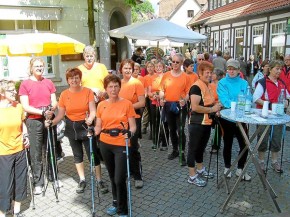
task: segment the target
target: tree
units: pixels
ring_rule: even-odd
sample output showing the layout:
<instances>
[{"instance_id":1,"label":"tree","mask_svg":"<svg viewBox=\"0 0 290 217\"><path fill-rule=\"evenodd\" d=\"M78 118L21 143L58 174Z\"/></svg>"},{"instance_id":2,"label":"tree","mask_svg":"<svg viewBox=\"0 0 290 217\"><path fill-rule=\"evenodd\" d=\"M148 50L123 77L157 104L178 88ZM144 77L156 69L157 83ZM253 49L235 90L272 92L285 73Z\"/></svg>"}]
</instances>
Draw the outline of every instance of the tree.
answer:
<instances>
[{"instance_id":1,"label":"tree","mask_svg":"<svg viewBox=\"0 0 290 217\"><path fill-rule=\"evenodd\" d=\"M150 0L146 0L142 3L134 6L132 6L132 23L140 22L143 21L152 19L154 16L154 9L151 3L151 2L148 1Z\"/></svg>"}]
</instances>

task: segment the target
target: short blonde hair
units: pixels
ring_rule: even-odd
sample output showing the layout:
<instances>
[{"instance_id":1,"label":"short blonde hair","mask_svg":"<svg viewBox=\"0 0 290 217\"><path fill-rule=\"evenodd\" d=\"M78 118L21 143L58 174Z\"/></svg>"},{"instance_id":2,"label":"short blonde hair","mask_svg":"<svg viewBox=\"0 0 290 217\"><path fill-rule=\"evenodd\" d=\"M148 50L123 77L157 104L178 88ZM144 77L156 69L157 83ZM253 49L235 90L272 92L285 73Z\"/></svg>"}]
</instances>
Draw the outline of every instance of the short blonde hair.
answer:
<instances>
[{"instance_id":1,"label":"short blonde hair","mask_svg":"<svg viewBox=\"0 0 290 217\"><path fill-rule=\"evenodd\" d=\"M3 79L4 80L0 80L0 94L4 95L6 91L13 88L14 90L15 88L15 83L16 85L15 81L11 80L7 80Z\"/></svg>"}]
</instances>

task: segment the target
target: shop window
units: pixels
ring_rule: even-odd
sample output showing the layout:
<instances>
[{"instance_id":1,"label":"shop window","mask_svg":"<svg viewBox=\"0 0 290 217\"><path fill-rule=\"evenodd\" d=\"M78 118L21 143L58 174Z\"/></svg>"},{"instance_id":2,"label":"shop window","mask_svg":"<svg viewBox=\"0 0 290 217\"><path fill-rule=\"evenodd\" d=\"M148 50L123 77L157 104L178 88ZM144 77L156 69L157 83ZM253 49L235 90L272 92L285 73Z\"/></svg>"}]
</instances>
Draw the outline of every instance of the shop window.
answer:
<instances>
[{"instance_id":1,"label":"shop window","mask_svg":"<svg viewBox=\"0 0 290 217\"><path fill-rule=\"evenodd\" d=\"M241 56L244 56L244 42L245 44L244 37L244 28L240 28L235 30L235 57L237 58Z\"/></svg>"},{"instance_id":2,"label":"shop window","mask_svg":"<svg viewBox=\"0 0 290 217\"><path fill-rule=\"evenodd\" d=\"M215 50L219 50L219 32L214 32L214 48Z\"/></svg>"},{"instance_id":3,"label":"shop window","mask_svg":"<svg viewBox=\"0 0 290 217\"><path fill-rule=\"evenodd\" d=\"M225 30L223 31L222 32L222 50L224 51L228 51L229 49L229 30Z\"/></svg>"},{"instance_id":4,"label":"shop window","mask_svg":"<svg viewBox=\"0 0 290 217\"><path fill-rule=\"evenodd\" d=\"M254 55L257 60L261 63L263 59L263 42L264 30L264 26L262 25L258 25L260 26L253 26L252 33L252 50L251 54Z\"/></svg>"},{"instance_id":5,"label":"shop window","mask_svg":"<svg viewBox=\"0 0 290 217\"><path fill-rule=\"evenodd\" d=\"M279 59L279 56L284 54L285 50L285 38L286 26L286 22L278 22L276 23L272 23L271 26L270 45L270 58L273 59Z\"/></svg>"}]
</instances>

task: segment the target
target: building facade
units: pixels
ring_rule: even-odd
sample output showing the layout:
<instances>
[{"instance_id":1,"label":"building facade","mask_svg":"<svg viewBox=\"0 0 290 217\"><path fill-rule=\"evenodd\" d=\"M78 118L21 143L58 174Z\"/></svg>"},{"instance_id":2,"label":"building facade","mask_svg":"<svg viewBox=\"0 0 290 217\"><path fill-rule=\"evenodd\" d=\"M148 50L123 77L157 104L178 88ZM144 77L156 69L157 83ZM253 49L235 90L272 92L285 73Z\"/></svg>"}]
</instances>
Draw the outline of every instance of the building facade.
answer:
<instances>
[{"instance_id":1,"label":"building facade","mask_svg":"<svg viewBox=\"0 0 290 217\"><path fill-rule=\"evenodd\" d=\"M187 25L195 31L197 31L208 36L208 40L206 44L203 45L205 50L221 50L229 53L234 59L242 56L248 59L250 55L254 55L258 59L263 59L267 58L274 59L278 59L280 55L290 54L290 0L208 0L206 4L199 14L192 19Z\"/></svg>"},{"instance_id":2,"label":"building facade","mask_svg":"<svg viewBox=\"0 0 290 217\"><path fill-rule=\"evenodd\" d=\"M8 34L18 34L30 32L51 32L65 35L73 38L85 44L89 44L88 13L88 8L87 1L69 0L45 0L41 1L37 0L12 0L8 1L4 0L0 0L0 37L4 38ZM94 0L94 6L95 10L94 14L96 34L96 45L100 52L100 62L104 63L108 69L114 69L118 61L129 56L130 48L127 40L123 39L111 39L108 33L109 30L131 24L131 8L125 4L125 0ZM43 58L47 64L45 75L53 80L57 86L67 86L64 74L67 68L77 66L83 62L80 54L79 57L69 58L62 58L62 56L48 56ZM0 78L24 79L27 77L28 63L31 57L10 57L0 57L1 61L0 68Z\"/></svg>"}]
</instances>

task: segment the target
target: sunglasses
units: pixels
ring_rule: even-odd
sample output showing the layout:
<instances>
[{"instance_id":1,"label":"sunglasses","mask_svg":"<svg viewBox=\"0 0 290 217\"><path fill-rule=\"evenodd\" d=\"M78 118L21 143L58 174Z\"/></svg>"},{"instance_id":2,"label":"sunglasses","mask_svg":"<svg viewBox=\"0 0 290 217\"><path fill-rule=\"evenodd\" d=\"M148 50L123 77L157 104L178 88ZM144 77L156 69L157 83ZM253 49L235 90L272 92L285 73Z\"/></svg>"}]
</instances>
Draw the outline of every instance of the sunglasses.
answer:
<instances>
[{"instance_id":1,"label":"sunglasses","mask_svg":"<svg viewBox=\"0 0 290 217\"><path fill-rule=\"evenodd\" d=\"M203 59L197 59L200 60L205 60Z\"/></svg>"},{"instance_id":2,"label":"sunglasses","mask_svg":"<svg viewBox=\"0 0 290 217\"><path fill-rule=\"evenodd\" d=\"M181 63L178 61L172 61L172 63L177 64Z\"/></svg>"}]
</instances>

